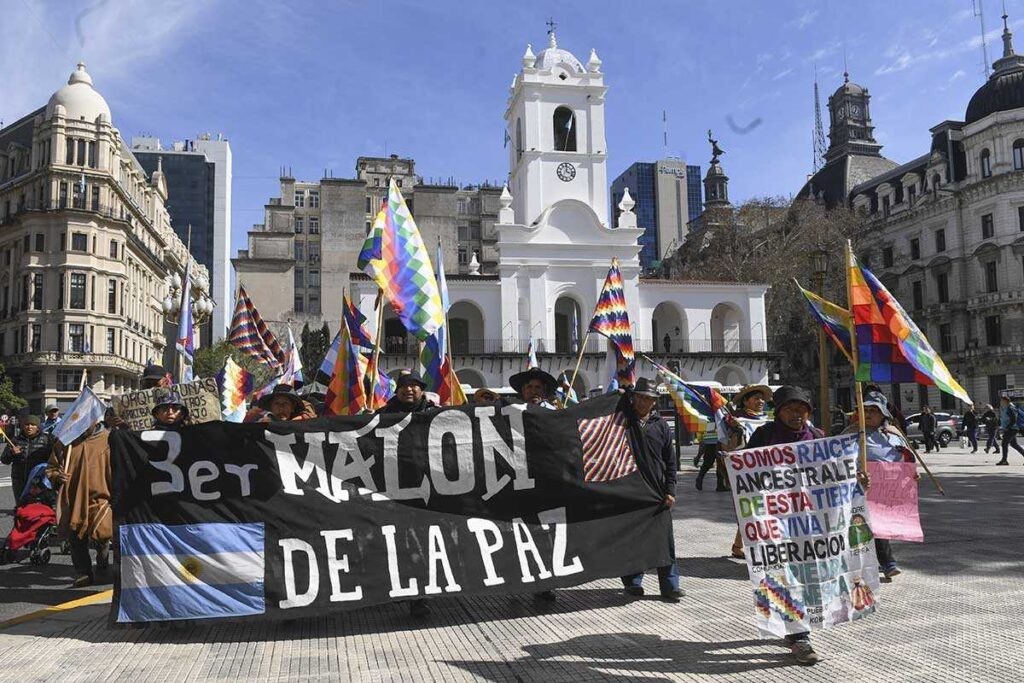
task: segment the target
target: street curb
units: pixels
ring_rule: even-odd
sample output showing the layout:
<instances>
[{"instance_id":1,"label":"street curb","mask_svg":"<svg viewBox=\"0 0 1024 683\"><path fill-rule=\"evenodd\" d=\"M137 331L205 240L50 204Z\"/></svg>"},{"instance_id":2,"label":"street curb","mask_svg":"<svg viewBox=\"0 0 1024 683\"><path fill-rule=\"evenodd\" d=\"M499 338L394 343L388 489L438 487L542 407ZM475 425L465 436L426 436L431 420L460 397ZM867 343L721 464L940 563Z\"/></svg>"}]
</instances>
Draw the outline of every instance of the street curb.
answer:
<instances>
[{"instance_id":1,"label":"street curb","mask_svg":"<svg viewBox=\"0 0 1024 683\"><path fill-rule=\"evenodd\" d=\"M0 622L0 630L58 613L110 601L112 597L112 589L101 592L25 614Z\"/></svg>"}]
</instances>

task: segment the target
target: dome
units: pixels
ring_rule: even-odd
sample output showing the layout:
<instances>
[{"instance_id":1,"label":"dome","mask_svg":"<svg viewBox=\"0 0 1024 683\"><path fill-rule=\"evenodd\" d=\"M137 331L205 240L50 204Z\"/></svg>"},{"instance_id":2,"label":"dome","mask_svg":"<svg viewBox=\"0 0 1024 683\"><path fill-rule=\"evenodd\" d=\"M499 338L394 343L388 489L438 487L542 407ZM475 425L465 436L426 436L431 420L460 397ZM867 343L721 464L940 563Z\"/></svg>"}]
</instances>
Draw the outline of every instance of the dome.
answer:
<instances>
[{"instance_id":1,"label":"dome","mask_svg":"<svg viewBox=\"0 0 1024 683\"><path fill-rule=\"evenodd\" d=\"M550 33L549 47L537 54L535 68L539 70L549 70L554 67L560 65L578 74L584 74L585 70L582 64L573 54L566 50L558 48L554 33Z\"/></svg>"},{"instance_id":2,"label":"dome","mask_svg":"<svg viewBox=\"0 0 1024 683\"><path fill-rule=\"evenodd\" d=\"M844 74L844 83L837 89L833 95L833 98L842 96L846 94L853 95L863 95L865 91L863 87L858 84L849 81L849 75L848 72Z\"/></svg>"},{"instance_id":3,"label":"dome","mask_svg":"<svg viewBox=\"0 0 1024 683\"><path fill-rule=\"evenodd\" d=\"M110 120L110 109L104 98L94 89L91 77L87 72L83 63L79 63L68 79L68 83L52 95L46 107L46 118L52 118L56 105L64 106L66 118L93 122L101 115L105 115Z\"/></svg>"},{"instance_id":4,"label":"dome","mask_svg":"<svg viewBox=\"0 0 1024 683\"><path fill-rule=\"evenodd\" d=\"M965 122L969 124L979 120L990 114L1024 107L1024 69L1015 69L994 72L987 82L980 87L972 97L968 104L965 116Z\"/></svg>"}]
</instances>

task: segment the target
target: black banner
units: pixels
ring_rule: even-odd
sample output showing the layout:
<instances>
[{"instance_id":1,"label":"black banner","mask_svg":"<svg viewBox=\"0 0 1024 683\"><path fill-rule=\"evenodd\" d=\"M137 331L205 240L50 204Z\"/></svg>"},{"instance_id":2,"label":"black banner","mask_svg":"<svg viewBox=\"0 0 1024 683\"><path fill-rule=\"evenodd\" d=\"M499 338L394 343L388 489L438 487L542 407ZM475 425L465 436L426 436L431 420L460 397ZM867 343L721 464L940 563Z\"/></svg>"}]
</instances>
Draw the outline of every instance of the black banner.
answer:
<instances>
[{"instance_id":1,"label":"black banner","mask_svg":"<svg viewBox=\"0 0 1024 683\"><path fill-rule=\"evenodd\" d=\"M492 404L438 409L416 414L388 414L261 425L209 423L174 431L116 432L111 438L115 477L115 515L120 566L111 619L121 622L258 615L292 617L424 597L536 592L668 565L671 521L627 405L610 395L561 411L515 405Z\"/></svg>"}]
</instances>

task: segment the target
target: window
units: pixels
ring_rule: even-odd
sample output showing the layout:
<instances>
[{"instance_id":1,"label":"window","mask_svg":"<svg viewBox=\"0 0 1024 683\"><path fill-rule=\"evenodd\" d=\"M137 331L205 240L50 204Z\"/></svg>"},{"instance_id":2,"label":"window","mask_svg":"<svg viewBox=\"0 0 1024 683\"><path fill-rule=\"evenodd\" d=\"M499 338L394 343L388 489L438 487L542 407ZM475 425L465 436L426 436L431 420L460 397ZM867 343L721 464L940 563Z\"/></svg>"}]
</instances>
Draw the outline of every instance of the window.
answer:
<instances>
[{"instance_id":1,"label":"window","mask_svg":"<svg viewBox=\"0 0 1024 683\"><path fill-rule=\"evenodd\" d=\"M1013 166L1014 170L1024 170L1024 139L1018 139L1013 144Z\"/></svg>"},{"instance_id":2,"label":"window","mask_svg":"<svg viewBox=\"0 0 1024 683\"><path fill-rule=\"evenodd\" d=\"M294 194L294 205L297 207L304 207L305 203L305 196L304 191L296 190Z\"/></svg>"},{"instance_id":3,"label":"window","mask_svg":"<svg viewBox=\"0 0 1024 683\"><path fill-rule=\"evenodd\" d=\"M42 391L45 387L43 383L42 375L42 371L33 371L31 374L31 391Z\"/></svg>"},{"instance_id":4,"label":"window","mask_svg":"<svg viewBox=\"0 0 1024 683\"><path fill-rule=\"evenodd\" d=\"M88 166L91 168L96 168L96 143L91 140L88 144Z\"/></svg>"},{"instance_id":5,"label":"window","mask_svg":"<svg viewBox=\"0 0 1024 683\"><path fill-rule=\"evenodd\" d=\"M73 370L63 370L59 369L57 372L57 390L69 392L78 390L81 376L81 371Z\"/></svg>"},{"instance_id":6,"label":"window","mask_svg":"<svg viewBox=\"0 0 1024 683\"><path fill-rule=\"evenodd\" d=\"M68 137L66 140L66 144L65 165L73 165L74 161L75 142L73 138Z\"/></svg>"},{"instance_id":7,"label":"window","mask_svg":"<svg viewBox=\"0 0 1024 683\"><path fill-rule=\"evenodd\" d=\"M907 187L908 206L913 206L916 200L917 190L916 184L913 184L908 186Z\"/></svg>"},{"instance_id":8,"label":"window","mask_svg":"<svg viewBox=\"0 0 1024 683\"><path fill-rule=\"evenodd\" d=\"M34 251L39 252L45 252L45 233L35 233L34 247Z\"/></svg>"},{"instance_id":9,"label":"window","mask_svg":"<svg viewBox=\"0 0 1024 683\"><path fill-rule=\"evenodd\" d=\"M465 199L459 199L457 202L457 214L463 215L467 213L467 203Z\"/></svg>"},{"instance_id":10,"label":"window","mask_svg":"<svg viewBox=\"0 0 1024 683\"><path fill-rule=\"evenodd\" d=\"M458 246L458 263L460 266L468 264L468 252L466 246Z\"/></svg>"},{"instance_id":11,"label":"window","mask_svg":"<svg viewBox=\"0 0 1024 683\"><path fill-rule=\"evenodd\" d=\"M43 310L43 289L44 275L41 273L36 273L33 277L32 308L34 310Z\"/></svg>"},{"instance_id":12,"label":"window","mask_svg":"<svg viewBox=\"0 0 1024 683\"><path fill-rule=\"evenodd\" d=\"M373 179L374 183L373 183L375 187L379 187L380 185L380 178L378 177L376 177Z\"/></svg>"},{"instance_id":13,"label":"window","mask_svg":"<svg viewBox=\"0 0 1024 683\"><path fill-rule=\"evenodd\" d=\"M994 236L994 223L992 214L986 214L981 217L982 231L982 238L985 239L990 238Z\"/></svg>"},{"instance_id":14,"label":"window","mask_svg":"<svg viewBox=\"0 0 1024 683\"><path fill-rule=\"evenodd\" d=\"M305 260L305 247L304 243L300 242L296 242L294 247L295 259L299 261Z\"/></svg>"},{"instance_id":15,"label":"window","mask_svg":"<svg viewBox=\"0 0 1024 683\"><path fill-rule=\"evenodd\" d=\"M986 292L990 293L994 293L998 291L997 263L994 261L990 261L984 264L985 282Z\"/></svg>"},{"instance_id":16,"label":"window","mask_svg":"<svg viewBox=\"0 0 1024 683\"><path fill-rule=\"evenodd\" d=\"M84 351L84 340L85 332L83 324L75 324L73 323L68 325L69 343L69 351L80 353Z\"/></svg>"},{"instance_id":17,"label":"window","mask_svg":"<svg viewBox=\"0 0 1024 683\"><path fill-rule=\"evenodd\" d=\"M920 259L920 242L919 238L912 238L910 241L910 245L911 259L916 260Z\"/></svg>"},{"instance_id":18,"label":"window","mask_svg":"<svg viewBox=\"0 0 1024 683\"><path fill-rule=\"evenodd\" d=\"M888 217L890 214L890 197L886 195L883 199L882 211L884 217Z\"/></svg>"},{"instance_id":19,"label":"window","mask_svg":"<svg viewBox=\"0 0 1024 683\"><path fill-rule=\"evenodd\" d=\"M118 259L119 248L119 244L116 240L112 240L109 245L109 257L113 259Z\"/></svg>"},{"instance_id":20,"label":"window","mask_svg":"<svg viewBox=\"0 0 1024 683\"><path fill-rule=\"evenodd\" d=\"M523 152L523 141L521 119L517 118L516 123L515 136L515 140L516 162L521 159Z\"/></svg>"},{"instance_id":21,"label":"window","mask_svg":"<svg viewBox=\"0 0 1024 683\"><path fill-rule=\"evenodd\" d=\"M933 174L932 179L932 192L934 196L937 196L939 187L941 182L939 174Z\"/></svg>"},{"instance_id":22,"label":"window","mask_svg":"<svg viewBox=\"0 0 1024 683\"><path fill-rule=\"evenodd\" d=\"M888 268L893 266L894 260L894 255L892 247L885 247L882 251L882 257L883 267Z\"/></svg>"},{"instance_id":23,"label":"window","mask_svg":"<svg viewBox=\"0 0 1024 683\"><path fill-rule=\"evenodd\" d=\"M921 281L916 281L912 283L912 295L913 307L915 311L923 309L923 287Z\"/></svg>"},{"instance_id":24,"label":"window","mask_svg":"<svg viewBox=\"0 0 1024 683\"><path fill-rule=\"evenodd\" d=\"M294 312L304 312L304 300L302 295L297 294L294 299Z\"/></svg>"},{"instance_id":25,"label":"window","mask_svg":"<svg viewBox=\"0 0 1024 683\"><path fill-rule=\"evenodd\" d=\"M553 116L554 146L554 151L569 151L573 152L577 151L576 139L575 118L574 113L568 107L560 106L555 111Z\"/></svg>"},{"instance_id":26,"label":"window","mask_svg":"<svg viewBox=\"0 0 1024 683\"><path fill-rule=\"evenodd\" d=\"M31 241L31 236L27 234L22 237L22 250L24 253L28 253L30 249Z\"/></svg>"},{"instance_id":27,"label":"window","mask_svg":"<svg viewBox=\"0 0 1024 683\"><path fill-rule=\"evenodd\" d=\"M309 287L320 287L320 273L319 269L310 269L308 272L308 277L307 281Z\"/></svg>"},{"instance_id":28,"label":"window","mask_svg":"<svg viewBox=\"0 0 1024 683\"><path fill-rule=\"evenodd\" d=\"M65 283L65 277L63 273L59 277L58 302L57 309L64 309Z\"/></svg>"},{"instance_id":29,"label":"window","mask_svg":"<svg viewBox=\"0 0 1024 683\"><path fill-rule=\"evenodd\" d=\"M91 189L91 201L90 206L91 210L95 211L99 211L100 205L100 188L94 185Z\"/></svg>"},{"instance_id":30,"label":"window","mask_svg":"<svg viewBox=\"0 0 1024 683\"><path fill-rule=\"evenodd\" d=\"M980 156L980 169L982 178L987 178L991 176L991 161L989 149L982 149Z\"/></svg>"},{"instance_id":31,"label":"window","mask_svg":"<svg viewBox=\"0 0 1024 683\"><path fill-rule=\"evenodd\" d=\"M309 220L308 226L310 234L319 234L320 230L319 223L319 217L311 216Z\"/></svg>"},{"instance_id":32,"label":"window","mask_svg":"<svg viewBox=\"0 0 1024 683\"><path fill-rule=\"evenodd\" d=\"M860 256L860 261L863 266L867 268L871 268L871 257L870 253L865 253Z\"/></svg>"},{"instance_id":33,"label":"window","mask_svg":"<svg viewBox=\"0 0 1024 683\"><path fill-rule=\"evenodd\" d=\"M76 233L72 233L71 240L71 250L74 251L84 252L88 251L88 244L87 235L84 233Z\"/></svg>"},{"instance_id":34,"label":"window","mask_svg":"<svg viewBox=\"0 0 1024 683\"><path fill-rule=\"evenodd\" d=\"M108 279L107 294L107 313L112 314L117 314L117 281L112 278Z\"/></svg>"},{"instance_id":35,"label":"window","mask_svg":"<svg viewBox=\"0 0 1024 683\"><path fill-rule=\"evenodd\" d=\"M368 235L370 232L372 226L370 221L366 221L365 224L365 233Z\"/></svg>"},{"instance_id":36,"label":"window","mask_svg":"<svg viewBox=\"0 0 1024 683\"><path fill-rule=\"evenodd\" d=\"M461 241L469 241L469 225L459 225L458 228L458 239Z\"/></svg>"},{"instance_id":37,"label":"window","mask_svg":"<svg viewBox=\"0 0 1024 683\"><path fill-rule=\"evenodd\" d=\"M312 314L320 314L320 301L318 293L309 293L308 312Z\"/></svg>"},{"instance_id":38,"label":"window","mask_svg":"<svg viewBox=\"0 0 1024 683\"><path fill-rule=\"evenodd\" d=\"M318 190L311 190L309 193L309 204L310 208L319 208L320 202L320 196Z\"/></svg>"},{"instance_id":39,"label":"window","mask_svg":"<svg viewBox=\"0 0 1024 683\"><path fill-rule=\"evenodd\" d=\"M479 222L475 222L470 224L470 238L474 240L481 240L481 226Z\"/></svg>"},{"instance_id":40,"label":"window","mask_svg":"<svg viewBox=\"0 0 1024 683\"><path fill-rule=\"evenodd\" d=\"M39 352L41 349L42 343L42 331L41 333L42 326L39 324L32 324L31 352Z\"/></svg>"},{"instance_id":41,"label":"window","mask_svg":"<svg viewBox=\"0 0 1024 683\"><path fill-rule=\"evenodd\" d=\"M953 346L951 327L950 323L944 323L939 325L939 332L940 352L946 353L951 351Z\"/></svg>"},{"instance_id":42,"label":"window","mask_svg":"<svg viewBox=\"0 0 1024 683\"><path fill-rule=\"evenodd\" d=\"M60 182L59 187L59 208L67 208L68 191L67 182Z\"/></svg>"},{"instance_id":43,"label":"window","mask_svg":"<svg viewBox=\"0 0 1024 683\"><path fill-rule=\"evenodd\" d=\"M946 246L945 233L944 229L939 229L935 231L935 242L936 252L943 252L946 250Z\"/></svg>"},{"instance_id":44,"label":"window","mask_svg":"<svg viewBox=\"0 0 1024 683\"><path fill-rule=\"evenodd\" d=\"M31 285L31 277L27 275L23 278L21 307L20 310L28 310Z\"/></svg>"},{"instance_id":45,"label":"window","mask_svg":"<svg viewBox=\"0 0 1024 683\"><path fill-rule=\"evenodd\" d=\"M372 196L366 196L365 201L365 213L369 214L372 213Z\"/></svg>"},{"instance_id":46,"label":"window","mask_svg":"<svg viewBox=\"0 0 1024 683\"><path fill-rule=\"evenodd\" d=\"M308 262L313 263L319 262L320 258L320 245L317 243L309 243L308 246Z\"/></svg>"},{"instance_id":47,"label":"window","mask_svg":"<svg viewBox=\"0 0 1024 683\"><path fill-rule=\"evenodd\" d=\"M94 274L90 279L90 304L89 309L92 311L96 311L96 278Z\"/></svg>"},{"instance_id":48,"label":"window","mask_svg":"<svg viewBox=\"0 0 1024 683\"><path fill-rule=\"evenodd\" d=\"M116 342L115 335L116 333L114 328L107 328L106 333L106 352L109 354L115 354Z\"/></svg>"},{"instance_id":49,"label":"window","mask_svg":"<svg viewBox=\"0 0 1024 683\"><path fill-rule=\"evenodd\" d=\"M85 310L86 275L84 273L71 273L70 278L70 309Z\"/></svg>"},{"instance_id":50,"label":"window","mask_svg":"<svg viewBox=\"0 0 1024 683\"><path fill-rule=\"evenodd\" d=\"M1002 346L1001 333L1001 319L999 315L985 317L985 333L987 346Z\"/></svg>"},{"instance_id":51,"label":"window","mask_svg":"<svg viewBox=\"0 0 1024 683\"><path fill-rule=\"evenodd\" d=\"M86 164L86 140L77 140L76 165L83 166Z\"/></svg>"},{"instance_id":52,"label":"window","mask_svg":"<svg viewBox=\"0 0 1024 683\"><path fill-rule=\"evenodd\" d=\"M296 288L300 288L304 287L304 272L300 269L296 268L294 274L294 285Z\"/></svg>"},{"instance_id":53,"label":"window","mask_svg":"<svg viewBox=\"0 0 1024 683\"><path fill-rule=\"evenodd\" d=\"M303 233L304 229L304 221L302 217L297 216L294 220L294 230L295 234L299 234Z\"/></svg>"},{"instance_id":54,"label":"window","mask_svg":"<svg viewBox=\"0 0 1024 683\"><path fill-rule=\"evenodd\" d=\"M403 179L401 178L396 178L395 180L397 188L401 188L402 186Z\"/></svg>"},{"instance_id":55,"label":"window","mask_svg":"<svg viewBox=\"0 0 1024 683\"><path fill-rule=\"evenodd\" d=\"M1018 227L1019 231L1024 231L1024 206L1018 206Z\"/></svg>"},{"instance_id":56,"label":"window","mask_svg":"<svg viewBox=\"0 0 1024 683\"><path fill-rule=\"evenodd\" d=\"M936 279L938 298L939 303L948 303L949 299L948 288L948 274L944 273L940 273L936 275Z\"/></svg>"}]
</instances>

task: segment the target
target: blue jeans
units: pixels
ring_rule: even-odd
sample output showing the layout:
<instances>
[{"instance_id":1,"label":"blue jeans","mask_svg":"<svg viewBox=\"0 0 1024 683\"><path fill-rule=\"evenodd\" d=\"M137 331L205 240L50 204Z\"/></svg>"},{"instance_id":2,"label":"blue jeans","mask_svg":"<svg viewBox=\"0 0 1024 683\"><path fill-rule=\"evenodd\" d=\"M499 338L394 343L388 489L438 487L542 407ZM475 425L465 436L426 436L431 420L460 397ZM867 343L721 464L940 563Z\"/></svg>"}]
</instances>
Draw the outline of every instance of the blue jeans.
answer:
<instances>
[{"instance_id":1,"label":"blue jeans","mask_svg":"<svg viewBox=\"0 0 1024 683\"><path fill-rule=\"evenodd\" d=\"M679 572L676 560L676 555L674 541L674 534L670 528L669 535L669 545L672 561L669 565L657 568L659 584L659 589L662 594L679 589ZM641 587L644 573L642 572L636 574L622 577L623 587Z\"/></svg>"}]
</instances>

